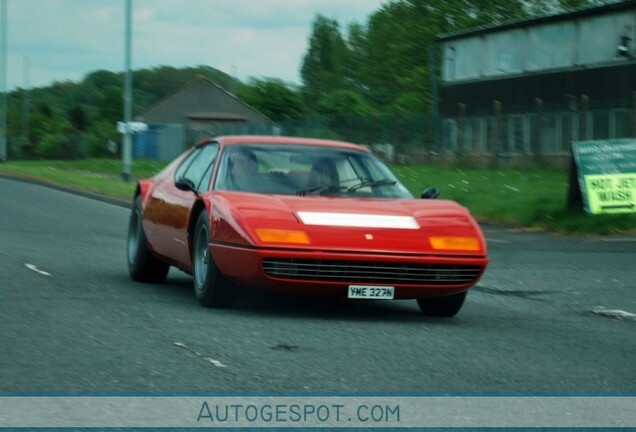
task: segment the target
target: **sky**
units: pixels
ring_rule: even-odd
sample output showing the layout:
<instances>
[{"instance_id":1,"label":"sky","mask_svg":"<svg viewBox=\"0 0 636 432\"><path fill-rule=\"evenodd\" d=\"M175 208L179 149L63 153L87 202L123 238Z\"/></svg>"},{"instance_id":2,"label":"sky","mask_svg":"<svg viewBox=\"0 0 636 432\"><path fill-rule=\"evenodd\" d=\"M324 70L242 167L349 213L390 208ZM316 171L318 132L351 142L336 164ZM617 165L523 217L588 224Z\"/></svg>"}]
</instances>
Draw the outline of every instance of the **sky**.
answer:
<instances>
[{"instance_id":1,"label":"sky","mask_svg":"<svg viewBox=\"0 0 636 432\"><path fill-rule=\"evenodd\" d=\"M133 17L132 32L132 70L166 65L177 68L204 65L218 69L243 81L253 78L277 78L292 83L300 83L300 66L306 50L313 20L319 14L338 21L343 32L350 22L366 23L370 15L380 9L386 0L132 0ZM7 4L7 88L11 90L17 87L29 88L47 86L56 81L81 81L86 74L98 70L125 71L125 0L5 0Z\"/></svg>"}]
</instances>

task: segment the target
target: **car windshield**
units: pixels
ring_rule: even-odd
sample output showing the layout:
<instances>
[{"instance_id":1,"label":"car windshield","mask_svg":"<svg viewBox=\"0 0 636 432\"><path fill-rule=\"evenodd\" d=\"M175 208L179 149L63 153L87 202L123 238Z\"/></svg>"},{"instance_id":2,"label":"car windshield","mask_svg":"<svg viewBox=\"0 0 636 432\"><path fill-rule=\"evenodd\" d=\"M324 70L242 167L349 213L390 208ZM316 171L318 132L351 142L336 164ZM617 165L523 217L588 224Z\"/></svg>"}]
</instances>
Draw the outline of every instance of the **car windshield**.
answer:
<instances>
[{"instance_id":1,"label":"car windshield","mask_svg":"<svg viewBox=\"0 0 636 432\"><path fill-rule=\"evenodd\" d=\"M316 145L284 145L243 144L229 146L223 151L214 189L258 193L308 196L334 196L392 198L412 198L410 192L402 185L385 164L371 154L366 152Z\"/></svg>"}]
</instances>

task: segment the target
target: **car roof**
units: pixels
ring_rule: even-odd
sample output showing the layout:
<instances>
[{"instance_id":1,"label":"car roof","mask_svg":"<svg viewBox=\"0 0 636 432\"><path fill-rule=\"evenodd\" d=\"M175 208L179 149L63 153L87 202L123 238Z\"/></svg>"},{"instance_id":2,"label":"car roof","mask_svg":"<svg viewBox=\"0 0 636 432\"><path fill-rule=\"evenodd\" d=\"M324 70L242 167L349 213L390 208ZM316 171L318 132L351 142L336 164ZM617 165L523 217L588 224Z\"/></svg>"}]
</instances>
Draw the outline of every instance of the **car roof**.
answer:
<instances>
[{"instance_id":1,"label":"car roof","mask_svg":"<svg viewBox=\"0 0 636 432\"><path fill-rule=\"evenodd\" d=\"M228 136L221 136L209 138L202 141L197 145L212 141L218 141L223 147L232 145L243 144L254 144L265 145L269 144L276 145L309 145L349 149L358 151L369 152L369 150L360 145L348 142L324 139L282 136L246 135L232 135Z\"/></svg>"}]
</instances>

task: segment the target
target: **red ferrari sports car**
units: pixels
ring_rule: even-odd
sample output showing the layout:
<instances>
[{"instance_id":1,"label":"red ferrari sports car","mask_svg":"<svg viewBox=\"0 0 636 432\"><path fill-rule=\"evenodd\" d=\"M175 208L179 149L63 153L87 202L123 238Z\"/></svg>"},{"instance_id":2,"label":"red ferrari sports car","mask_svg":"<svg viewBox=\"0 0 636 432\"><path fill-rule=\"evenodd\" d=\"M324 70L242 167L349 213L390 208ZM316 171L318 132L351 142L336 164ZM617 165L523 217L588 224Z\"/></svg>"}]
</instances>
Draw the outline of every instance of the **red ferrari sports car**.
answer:
<instances>
[{"instance_id":1,"label":"red ferrari sports car","mask_svg":"<svg viewBox=\"0 0 636 432\"><path fill-rule=\"evenodd\" d=\"M454 316L462 307L468 289L478 281L488 264L485 240L477 223L465 208L452 201L424 198L436 198L437 190L428 189L416 200L383 163L364 147L350 143L316 139L267 136L227 136L203 140L172 162L153 178L139 181L134 196L127 243L128 268L135 281L159 282L164 280L171 265L193 275L194 293L203 306L226 307L233 305L241 286L285 292L323 295L354 299L416 299L422 312L427 315Z\"/></svg>"}]
</instances>

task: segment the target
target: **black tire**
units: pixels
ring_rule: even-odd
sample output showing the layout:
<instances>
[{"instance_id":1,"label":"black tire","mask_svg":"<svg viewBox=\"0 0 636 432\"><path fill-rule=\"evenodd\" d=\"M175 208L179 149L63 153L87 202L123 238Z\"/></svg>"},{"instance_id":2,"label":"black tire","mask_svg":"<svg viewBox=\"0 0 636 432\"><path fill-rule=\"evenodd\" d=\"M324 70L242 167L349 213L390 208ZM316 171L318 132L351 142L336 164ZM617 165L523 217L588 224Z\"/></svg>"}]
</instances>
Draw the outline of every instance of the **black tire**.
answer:
<instances>
[{"instance_id":1,"label":"black tire","mask_svg":"<svg viewBox=\"0 0 636 432\"><path fill-rule=\"evenodd\" d=\"M127 260L129 272L133 280L141 282L163 282L165 279L169 270L169 265L160 261L154 257L148 248L145 234L143 228L142 222L141 197L137 196L134 202L130 218L127 241Z\"/></svg>"},{"instance_id":2,"label":"black tire","mask_svg":"<svg viewBox=\"0 0 636 432\"><path fill-rule=\"evenodd\" d=\"M233 305L238 292L238 287L227 280L219 271L210 253L209 246L210 237L209 232L209 222L207 213L204 209L198 217L195 227L192 240L192 271L195 294L202 306L216 308L227 308Z\"/></svg>"},{"instance_id":3,"label":"black tire","mask_svg":"<svg viewBox=\"0 0 636 432\"><path fill-rule=\"evenodd\" d=\"M417 299L417 302L422 313L427 316L446 317L453 317L459 312L463 305L468 291L463 291L465 292L448 296L435 298Z\"/></svg>"}]
</instances>

